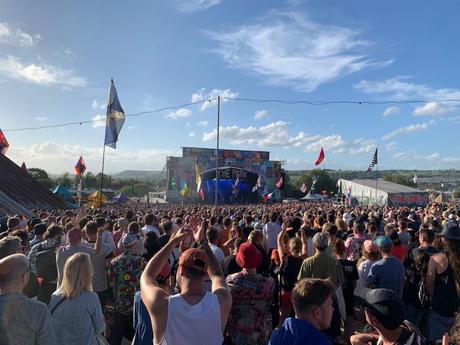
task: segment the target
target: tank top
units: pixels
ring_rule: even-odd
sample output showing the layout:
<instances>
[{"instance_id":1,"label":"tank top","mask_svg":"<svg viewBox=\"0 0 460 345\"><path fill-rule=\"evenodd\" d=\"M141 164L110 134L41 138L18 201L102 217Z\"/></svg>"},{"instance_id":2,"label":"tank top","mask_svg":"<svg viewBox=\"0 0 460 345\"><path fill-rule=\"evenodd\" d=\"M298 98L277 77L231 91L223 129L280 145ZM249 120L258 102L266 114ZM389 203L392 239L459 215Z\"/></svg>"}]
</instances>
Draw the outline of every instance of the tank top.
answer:
<instances>
[{"instance_id":1,"label":"tank top","mask_svg":"<svg viewBox=\"0 0 460 345\"><path fill-rule=\"evenodd\" d=\"M442 316L447 317L453 317L459 303L453 303L453 301L458 301L458 299L455 284L453 271L449 262L447 269L443 272L436 275L434 290L432 298L432 307L433 311Z\"/></svg>"},{"instance_id":2,"label":"tank top","mask_svg":"<svg viewBox=\"0 0 460 345\"><path fill-rule=\"evenodd\" d=\"M208 292L198 304L192 305L188 303L178 294L169 297L168 310L168 315L165 333L163 339L158 345L188 345L192 344L209 345L222 345L223 339L220 312L220 307L217 296L212 293Z\"/></svg>"}]
</instances>

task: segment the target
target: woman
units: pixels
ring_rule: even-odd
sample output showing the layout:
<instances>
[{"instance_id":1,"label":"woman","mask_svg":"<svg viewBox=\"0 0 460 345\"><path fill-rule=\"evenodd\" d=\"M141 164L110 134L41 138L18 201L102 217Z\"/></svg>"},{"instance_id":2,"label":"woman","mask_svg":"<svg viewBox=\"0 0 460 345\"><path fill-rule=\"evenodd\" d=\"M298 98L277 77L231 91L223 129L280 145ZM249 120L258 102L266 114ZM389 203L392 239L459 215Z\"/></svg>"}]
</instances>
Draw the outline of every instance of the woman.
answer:
<instances>
[{"instance_id":1,"label":"woman","mask_svg":"<svg viewBox=\"0 0 460 345\"><path fill-rule=\"evenodd\" d=\"M357 286L361 287L365 287L367 278L371 268L380 258L380 254L377 245L370 240L366 240L363 244L363 258L359 259L357 264L358 270L359 279L357 285Z\"/></svg>"},{"instance_id":2,"label":"woman","mask_svg":"<svg viewBox=\"0 0 460 345\"><path fill-rule=\"evenodd\" d=\"M460 305L460 228L457 225L449 227L441 233L445 241L445 252L432 255L428 264L428 271L426 279L427 292L431 297L431 310L429 316L429 326L430 332L429 336L430 340L435 341L440 340L445 332L448 332L454 323L454 317Z\"/></svg>"},{"instance_id":3,"label":"woman","mask_svg":"<svg viewBox=\"0 0 460 345\"><path fill-rule=\"evenodd\" d=\"M394 256L398 259L403 263L405 259L407 251L407 246L403 245L396 230L391 230L390 232L385 235L390 238L393 244L391 252L393 256Z\"/></svg>"},{"instance_id":4,"label":"woman","mask_svg":"<svg viewBox=\"0 0 460 345\"><path fill-rule=\"evenodd\" d=\"M85 253L76 253L67 260L64 267L63 280L58 290L53 293L50 304L50 309L53 317L56 335L59 344L74 345L99 345L97 337L101 335L105 330L105 322L100 303L97 294L92 291L92 268L89 255Z\"/></svg>"}]
</instances>

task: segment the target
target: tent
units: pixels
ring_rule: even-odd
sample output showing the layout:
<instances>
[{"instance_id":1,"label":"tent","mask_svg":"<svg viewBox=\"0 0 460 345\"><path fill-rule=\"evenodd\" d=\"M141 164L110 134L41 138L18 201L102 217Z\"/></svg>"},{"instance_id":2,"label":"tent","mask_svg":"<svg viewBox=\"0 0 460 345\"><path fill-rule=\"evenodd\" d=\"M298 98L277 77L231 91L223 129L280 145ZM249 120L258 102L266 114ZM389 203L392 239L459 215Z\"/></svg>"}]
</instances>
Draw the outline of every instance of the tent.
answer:
<instances>
[{"instance_id":1,"label":"tent","mask_svg":"<svg viewBox=\"0 0 460 345\"><path fill-rule=\"evenodd\" d=\"M124 193L119 193L113 200L118 203L124 203L128 201L129 201L128 195L127 197Z\"/></svg>"},{"instance_id":2,"label":"tent","mask_svg":"<svg viewBox=\"0 0 460 345\"><path fill-rule=\"evenodd\" d=\"M324 198L324 196L320 194L314 194L308 193L307 195L300 199L300 200L305 201L322 201Z\"/></svg>"},{"instance_id":3,"label":"tent","mask_svg":"<svg viewBox=\"0 0 460 345\"><path fill-rule=\"evenodd\" d=\"M73 200L73 197L71 192L65 187L61 185L58 185L53 191L53 193L58 195L62 197L64 200L68 201Z\"/></svg>"},{"instance_id":4,"label":"tent","mask_svg":"<svg viewBox=\"0 0 460 345\"><path fill-rule=\"evenodd\" d=\"M85 206L88 208L98 208L102 206L103 204L107 202L107 197L99 192L100 191L97 191L88 196L88 201Z\"/></svg>"}]
</instances>

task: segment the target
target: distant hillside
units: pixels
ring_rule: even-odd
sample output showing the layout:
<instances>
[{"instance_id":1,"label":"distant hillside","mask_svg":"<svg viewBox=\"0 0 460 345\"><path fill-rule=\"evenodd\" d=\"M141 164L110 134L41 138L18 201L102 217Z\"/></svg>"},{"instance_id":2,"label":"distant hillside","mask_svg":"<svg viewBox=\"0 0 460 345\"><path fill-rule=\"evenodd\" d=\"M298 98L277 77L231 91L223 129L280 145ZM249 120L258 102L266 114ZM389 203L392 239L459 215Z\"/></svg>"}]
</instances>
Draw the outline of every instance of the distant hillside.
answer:
<instances>
[{"instance_id":1,"label":"distant hillside","mask_svg":"<svg viewBox=\"0 0 460 345\"><path fill-rule=\"evenodd\" d=\"M112 178L119 179L131 179L148 180L152 180L157 179L160 177L161 171L151 171L131 170L126 170L116 174L111 174Z\"/></svg>"}]
</instances>

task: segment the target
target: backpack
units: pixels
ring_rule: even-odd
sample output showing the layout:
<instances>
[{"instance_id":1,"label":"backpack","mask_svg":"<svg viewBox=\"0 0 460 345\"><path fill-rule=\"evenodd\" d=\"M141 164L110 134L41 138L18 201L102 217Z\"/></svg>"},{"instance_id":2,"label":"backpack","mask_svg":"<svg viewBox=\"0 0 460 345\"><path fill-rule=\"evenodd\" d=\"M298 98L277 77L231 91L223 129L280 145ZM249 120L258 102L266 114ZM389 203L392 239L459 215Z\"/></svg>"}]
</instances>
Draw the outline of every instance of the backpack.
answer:
<instances>
[{"instance_id":1,"label":"backpack","mask_svg":"<svg viewBox=\"0 0 460 345\"><path fill-rule=\"evenodd\" d=\"M44 282L56 282L57 278L56 251L57 245L49 248L44 249L40 243L36 257L36 265L37 277L42 278Z\"/></svg>"},{"instance_id":2,"label":"backpack","mask_svg":"<svg viewBox=\"0 0 460 345\"><path fill-rule=\"evenodd\" d=\"M415 271L417 286L417 293L418 301L422 308L427 308L430 304L430 297L427 292L426 281L425 282L426 275L428 271L428 264L430 259L430 255L424 250L417 253L414 257L414 261Z\"/></svg>"}]
</instances>

